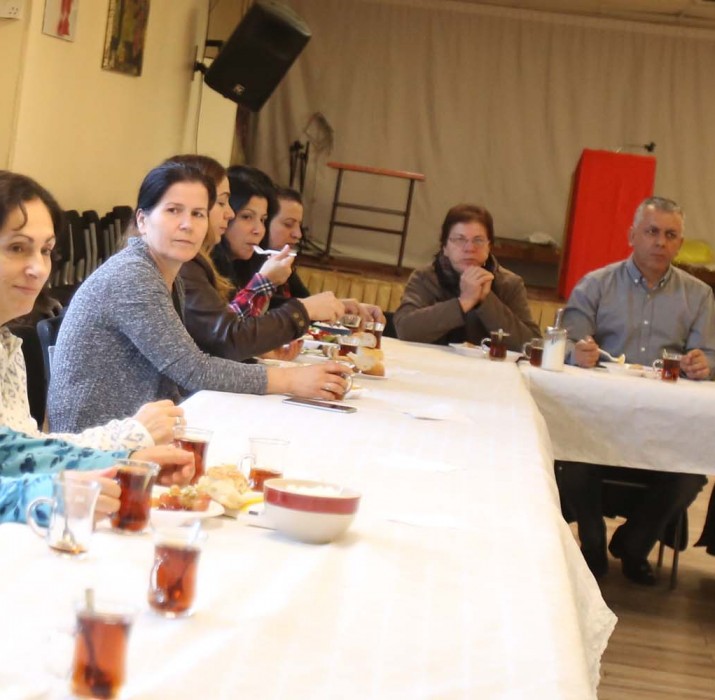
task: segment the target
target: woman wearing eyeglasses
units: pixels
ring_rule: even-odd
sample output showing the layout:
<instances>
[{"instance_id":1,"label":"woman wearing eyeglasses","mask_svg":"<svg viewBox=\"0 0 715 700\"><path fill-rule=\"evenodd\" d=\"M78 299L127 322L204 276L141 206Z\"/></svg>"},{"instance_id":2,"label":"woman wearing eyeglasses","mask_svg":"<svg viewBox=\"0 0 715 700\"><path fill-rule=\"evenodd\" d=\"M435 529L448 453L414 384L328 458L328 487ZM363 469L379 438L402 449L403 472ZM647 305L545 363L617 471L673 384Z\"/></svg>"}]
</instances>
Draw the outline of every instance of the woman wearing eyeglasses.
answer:
<instances>
[{"instance_id":1,"label":"woman wearing eyeglasses","mask_svg":"<svg viewBox=\"0 0 715 700\"><path fill-rule=\"evenodd\" d=\"M523 278L500 266L490 251L494 241L494 226L491 214L483 207L467 204L460 204L449 209L442 225L439 250L430 266L415 270L409 278L400 306L394 314L395 327L399 338L404 340L440 344L468 341L477 344L492 331L500 329L508 333L508 349L519 351L529 339L542 334L531 316Z\"/></svg>"}]
</instances>

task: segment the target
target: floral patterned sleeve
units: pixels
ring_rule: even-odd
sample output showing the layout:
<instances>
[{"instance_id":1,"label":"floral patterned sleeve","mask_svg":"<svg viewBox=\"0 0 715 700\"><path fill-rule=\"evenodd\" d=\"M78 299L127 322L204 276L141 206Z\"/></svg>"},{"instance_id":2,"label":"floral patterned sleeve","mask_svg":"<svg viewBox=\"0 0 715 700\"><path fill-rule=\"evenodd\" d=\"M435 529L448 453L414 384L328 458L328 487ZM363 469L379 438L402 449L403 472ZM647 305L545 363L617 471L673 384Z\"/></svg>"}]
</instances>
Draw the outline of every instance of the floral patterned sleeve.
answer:
<instances>
[{"instance_id":1,"label":"floral patterned sleeve","mask_svg":"<svg viewBox=\"0 0 715 700\"><path fill-rule=\"evenodd\" d=\"M237 315L243 319L254 317L258 317L264 314L268 307L271 298L276 290L276 286L267 278L260 273L256 273L245 287L237 292L229 306Z\"/></svg>"},{"instance_id":2,"label":"floral patterned sleeve","mask_svg":"<svg viewBox=\"0 0 715 700\"><path fill-rule=\"evenodd\" d=\"M3 327L0 331L0 425L35 438L51 437L83 447L89 447L101 450L134 450L155 445L153 439L143 424L132 418L111 421L101 426L85 430L80 433L58 433L47 435L40 431L34 418L31 416L27 393L27 379L26 368L20 340Z\"/></svg>"}]
</instances>

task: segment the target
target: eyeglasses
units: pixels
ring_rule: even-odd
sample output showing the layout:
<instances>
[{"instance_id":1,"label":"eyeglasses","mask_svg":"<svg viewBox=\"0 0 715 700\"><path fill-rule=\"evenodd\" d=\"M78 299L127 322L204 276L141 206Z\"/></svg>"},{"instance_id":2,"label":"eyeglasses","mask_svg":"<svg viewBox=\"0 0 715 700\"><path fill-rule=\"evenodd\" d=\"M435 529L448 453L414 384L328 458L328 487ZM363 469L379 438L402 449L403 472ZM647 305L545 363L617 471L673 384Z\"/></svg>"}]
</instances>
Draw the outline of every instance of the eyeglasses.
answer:
<instances>
[{"instance_id":1,"label":"eyeglasses","mask_svg":"<svg viewBox=\"0 0 715 700\"><path fill-rule=\"evenodd\" d=\"M460 235L448 237L448 241L463 249L468 247L470 244L478 248L482 248L488 245L488 239L477 237L479 238L467 238Z\"/></svg>"}]
</instances>

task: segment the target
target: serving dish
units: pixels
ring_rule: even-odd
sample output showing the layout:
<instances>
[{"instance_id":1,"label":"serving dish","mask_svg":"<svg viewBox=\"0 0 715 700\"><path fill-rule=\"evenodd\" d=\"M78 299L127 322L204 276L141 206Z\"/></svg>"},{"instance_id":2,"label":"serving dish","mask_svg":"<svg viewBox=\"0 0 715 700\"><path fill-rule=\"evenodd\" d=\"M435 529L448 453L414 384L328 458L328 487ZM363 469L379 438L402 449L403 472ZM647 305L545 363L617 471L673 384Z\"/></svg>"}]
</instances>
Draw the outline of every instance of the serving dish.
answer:
<instances>
[{"instance_id":1,"label":"serving dish","mask_svg":"<svg viewBox=\"0 0 715 700\"><path fill-rule=\"evenodd\" d=\"M210 500L207 510L203 511L175 510L165 510L152 507L150 515L152 525L171 526L194 522L198 520L217 517L223 514L224 510L223 506L214 500ZM161 493L168 491L168 487L154 486L152 490L152 498L158 498Z\"/></svg>"},{"instance_id":2,"label":"serving dish","mask_svg":"<svg viewBox=\"0 0 715 700\"><path fill-rule=\"evenodd\" d=\"M299 541L318 544L331 542L345 533L352 523L359 507L361 494L353 489L330 483L309 480L287 479L268 479L264 485L264 509L266 521L274 528L288 537Z\"/></svg>"}]
</instances>

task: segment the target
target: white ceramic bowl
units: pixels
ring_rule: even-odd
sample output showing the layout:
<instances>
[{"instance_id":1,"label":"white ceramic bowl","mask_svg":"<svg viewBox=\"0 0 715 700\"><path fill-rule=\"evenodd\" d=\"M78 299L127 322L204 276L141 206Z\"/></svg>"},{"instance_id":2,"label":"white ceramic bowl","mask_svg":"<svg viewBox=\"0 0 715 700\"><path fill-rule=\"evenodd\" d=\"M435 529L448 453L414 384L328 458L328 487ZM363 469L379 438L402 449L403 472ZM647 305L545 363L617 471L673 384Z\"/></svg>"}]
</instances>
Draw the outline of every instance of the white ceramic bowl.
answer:
<instances>
[{"instance_id":1,"label":"white ceramic bowl","mask_svg":"<svg viewBox=\"0 0 715 700\"><path fill-rule=\"evenodd\" d=\"M351 525L359 506L361 495L357 491L337 485L314 481L291 479L268 479L264 485L265 515L270 525L290 538L309 543L328 543L340 537Z\"/></svg>"}]
</instances>

